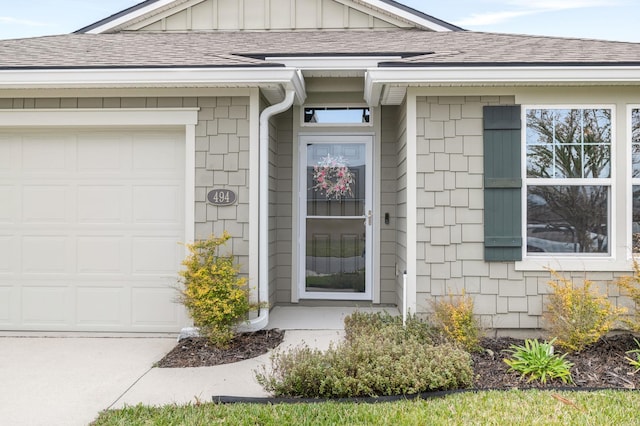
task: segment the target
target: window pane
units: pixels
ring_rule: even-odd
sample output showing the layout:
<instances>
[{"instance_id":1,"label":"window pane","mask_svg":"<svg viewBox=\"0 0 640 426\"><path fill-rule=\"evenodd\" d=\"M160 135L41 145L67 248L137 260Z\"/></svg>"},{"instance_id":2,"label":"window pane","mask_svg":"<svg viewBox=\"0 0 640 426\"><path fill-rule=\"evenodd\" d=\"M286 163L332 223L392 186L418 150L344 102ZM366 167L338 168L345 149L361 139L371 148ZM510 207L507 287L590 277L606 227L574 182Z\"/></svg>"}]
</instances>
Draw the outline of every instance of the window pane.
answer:
<instances>
[{"instance_id":1,"label":"window pane","mask_svg":"<svg viewBox=\"0 0 640 426\"><path fill-rule=\"evenodd\" d=\"M556 145L555 154L555 164L554 171L555 169L554 178L582 178L583 165L582 164L582 147L570 145Z\"/></svg>"},{"instance_id":2,"label":"window pane","mask_svg":"<svg viewBox=\"0 0 640 426\"><path fill-rule=\"evenodd\" d=\"M527 187L527 252L531 254L540 252L555 253L608 253L609 205L609 186L534 186Z\"/></svg>"},{"instance_id":3,"label":"window pane","mask_svg":"<svg viewBox=\"0 0 640 426\"><path fill-rule=\"evenodd\" d=\"M611 166L610 162L611 156L611 145L586 145L583 147L584 157L584 178L607 178L611 177Z\"/></svg>"},{"instance_id":4,"label":"window pane","mask_svg":"<svg viewBox=\"0 0 640 426\"><path fill-rule=\"evenodd\" d=\"M640 178L640 109L633 109L632 112L632 165L633 175L631 175L635 178Z\"/></svg>"},{"instance_id":5,"label":"window pane","mask_svg":"<svg viewBox=\"0 0 640 426\"><path fill-rule=\"evenodd\" d=\"M640 109L633 109L632 112L632 141L635 143L640 143Z\"/></svg>"},{"instance_id":6,"label":"window pane","mask_svg":"<svg viewBox=\"0 0 640 426\"><path fill-rule=\"evenodd\" d=\"M534 178L551 178L550 174L553 170L554 154L551 145L543 146L545 145L539 145L535 146L527 146L527 177Z\"/></svg>"},{"instance_id":7,"label":"window pane","mask_svg":"<svg viewBox=\"0 0 640 426\"><path fill-rule=\"evenodd\" d=\"M587 109L582 111L583 118L582 129L584 143L611 143L611 112L607 109Z\"/></svg>"},{"instance_id":8,"label":"window pane","mask_svg":"<svg viewBox=\"0 0 640 426\"><path fill-rule=\"evenodd\" d=\"M327 124L347 124L370 123L370 109L365 107L320 107L316 108L308 107L304 109L304 123Z\"/></svg>"},{"instance_id":9,"label":"window pane","mask_svg":"<svg viewBox=\"0 0 640 426\"><path fill-rule=\"evenodd\" d=\"M632 218L632 243L633 253L640 253L640 186L633 185L633 190Z\"/></svg>"},{"instance_id":10,"label":"window pane","mask_svg":"<svg viewBox=\"0 0 640 426\"><path fill-rule=\"evenodd\" d=\"M527 119L526 140L527 148L527 177L538 178L609 178L611 174L611 109L532 109L526 112Z\"/></svg>"},{"instance_id":11,"label":"window pane","mask_svg":"<svg viewBox=\"0 0 640 426\"><path fill-rule=\"evenodd\" d=\"M365 203L365 176L366 146L362 144L334 143L336 144L310 144L307 148L307 216L363 216Z\"/></svg>"}]
</instances>

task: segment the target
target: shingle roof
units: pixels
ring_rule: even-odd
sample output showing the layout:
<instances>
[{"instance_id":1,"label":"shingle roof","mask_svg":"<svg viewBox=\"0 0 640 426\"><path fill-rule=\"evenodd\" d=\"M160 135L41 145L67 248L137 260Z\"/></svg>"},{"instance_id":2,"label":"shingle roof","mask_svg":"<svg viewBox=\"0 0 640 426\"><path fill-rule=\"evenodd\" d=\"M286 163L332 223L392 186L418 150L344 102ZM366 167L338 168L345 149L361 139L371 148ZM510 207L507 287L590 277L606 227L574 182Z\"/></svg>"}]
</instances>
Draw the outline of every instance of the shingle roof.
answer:
<instances>
[{"instance_id":1,"label":"shingle roof","mask_svg":"<svg viewBox=\"0 0 640 426\"><path fill-rule=\"evenodd\" d=\"M404 58L385 63L380 66L410 66L559 65L564 64L587 65L594 64L601 65L640 64L640 43L632 43L473 32L432 32L416 30L351 31L271 32L215 32L159 33L77 34L0 41L0 69L57 68L190 67L233 67L278 66L279 64L266 62L263 57L283 55L368 55L402 53Z\"/></svg>"}]
</instances>

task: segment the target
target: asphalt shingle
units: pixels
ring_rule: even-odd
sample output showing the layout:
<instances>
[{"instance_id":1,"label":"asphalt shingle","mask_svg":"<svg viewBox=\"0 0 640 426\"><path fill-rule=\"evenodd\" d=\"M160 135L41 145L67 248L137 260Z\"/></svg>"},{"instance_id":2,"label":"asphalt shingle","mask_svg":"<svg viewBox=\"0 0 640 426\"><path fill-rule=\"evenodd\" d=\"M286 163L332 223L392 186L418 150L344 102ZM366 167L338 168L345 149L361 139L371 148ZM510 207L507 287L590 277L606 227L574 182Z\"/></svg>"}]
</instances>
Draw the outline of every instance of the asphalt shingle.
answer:
<instances>
[{"instance_id":1,"label":"asphalt shingle","mask_svg":"<svg viewBox=\"0 0 640 426\"><path fill-rule=\"evenodd\" d=\"M566 64L584 65L595 64L601 65L640 64L640 43L634 43L474 32L435 32L397 29L399 30L360 31L232 32L221 32L82 34L75 34L0 41L0 69L51 68L192 67L234 67L279 66L264 60L264 56L291 55L368 55L402 53L405 57L382 65L387 66L543 65Z\"/></svg>"}]
</instances>

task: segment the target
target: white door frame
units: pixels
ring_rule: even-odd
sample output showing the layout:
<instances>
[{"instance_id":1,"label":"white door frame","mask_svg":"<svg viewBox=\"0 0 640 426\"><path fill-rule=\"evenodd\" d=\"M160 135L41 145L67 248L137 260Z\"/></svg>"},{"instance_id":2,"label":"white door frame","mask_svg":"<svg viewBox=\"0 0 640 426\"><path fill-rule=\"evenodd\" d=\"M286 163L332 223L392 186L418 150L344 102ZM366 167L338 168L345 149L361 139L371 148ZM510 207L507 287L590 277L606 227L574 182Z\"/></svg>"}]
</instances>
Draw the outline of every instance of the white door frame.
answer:
<instances>
[{"instance_id":1,"label":"white door frame","mask_svg":"<svg viewBox=\"0 0 640 426\"><path fill-rule=\"evenodd\" d=\"M362 300L373 301L374 285L373 261L374 257L374 245L373 218L374 213L373 186L373 163L374 135L368 134L321 133L323 134L299 134L298 186L299 190L298 199L298 260L297 271L298 293L299 299L350 300ZM307 147L310 144L362 143L366 145L365 191L365 202L363 215L357 217L365 221L365 291L360 293L354 292L310 292L306 290L306 235L307 201L306 187ZM356 218L351 215L346 218Z\"/></svg>"}]
</instances>

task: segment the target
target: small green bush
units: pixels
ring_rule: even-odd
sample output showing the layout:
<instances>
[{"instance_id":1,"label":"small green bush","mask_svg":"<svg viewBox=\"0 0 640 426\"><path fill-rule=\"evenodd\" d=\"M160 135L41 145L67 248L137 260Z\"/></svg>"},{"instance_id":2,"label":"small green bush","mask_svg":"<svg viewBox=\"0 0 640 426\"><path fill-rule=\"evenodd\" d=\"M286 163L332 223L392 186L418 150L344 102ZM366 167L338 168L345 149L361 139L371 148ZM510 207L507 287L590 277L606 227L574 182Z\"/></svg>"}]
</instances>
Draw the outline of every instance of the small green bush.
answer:
<instances>
[{"instance_id":1,"label":"small green bush","mask_svg":"<svg viewBox=\"0 0 640 426\"><path fill-rule=\"evenodd\" d=\"M563 277L552 271L555 280L548 282L554 292L548 296L547 311L544 315L550 336L557 338L557 345L567 350L579 352L589 345L597 341L613 328L620 315L624 313L624 309L614 307L605 295L600 295L597 291L592 289L593 282L585 280L582 286L577 286L569 279Z\"/></svg>"},{"instance_id":2,"label":"small green bush","mask_svg":"<svg viewBox=\"0 0 640 426\"><path fill-rule=\"evenodd\" d=\"M326 398L412 394L426 391L465 388L471 385L473 377L470 354L451 344L433 345L425 342L425 328L414 327L419 331L414 333L397 321L379 314L357 314L355 320L349 319L345 321L349 336L344 342L323 352L303 346L284 352L278 352L272 356L270 372L264 367L256 372L257 381L268 391L277 396ZM364 319L368 315L375 326L367 328Z\"/></svg>"},{"instance_id":3,"label":"small green bush","mask_svg":"<svg viewBox=\"0 0 640 426\"><path fill-rule=\"evenodd\" d=\"M182 263L187 268L180 272L184 286L180 291L179 301L184 304L193 320L195 326L199 327L201 334L206 337L215 345L219 347L226 347L235 336L234 327L238 322L246 317L250 309L245 279L238 277L238 270L233 261L233 256L229 255L225 256L219 254L220 247L231 237L226 231L221 238L217 238L213 235L207 239L186 245L190 253Z\"/></svg>"},{"instance_id":4,"label":"small green bush","mask_svg":"<svg viewBox=\"0 0 640 426\"><path fill-rule=\"evenodd\" d=\"M454 295L450 293L447 298L436 300L432 302L433 310L433 324L443 333L445 337L459 344L468 351L473 352L481 351L480 342L483 334L483 330L477 317L473 312L474 306L473 299L463 291L460 295Z\"/></svg>"},{"instance_id":5,"label":"small green bush","mask_svg":"<svg viewBox=\"0 0 640 426\"><path fill-rule=\"evenodd\" d=\"M392 315L387 312L379 312L373 313L357 311L345 318L344 322L345 336L345 341L350 341L360 336L377 332L383 328L387 327L391 327L395 329L397 333L397 338L401 341L407 336L411 336L426 344L433 344L438 336L438 331L429 324L420 320L416 315L409 315L406 320L406 324L402 328L402 317Z\"/></svg>"},{"instance_id":6,"label":"small green bush","mask_svg":"<svg viewBox=\"0 0 640 426\"><path fill-rule=\"evenodd\" d=\"M526 340L524 346L511 345L510 350L508 350L512 355L512 359L504 359L505 363L510 366L509 371L515 371L521 373L523 377L530 376L528 381L537 380L546 383L547 379L561 379L565 384L573 382L570 371L573 364L565 359L566 353L560 356L554 353L553 341L541 343L536 339L534 340Z\"/></svg>"}]
</instances>

